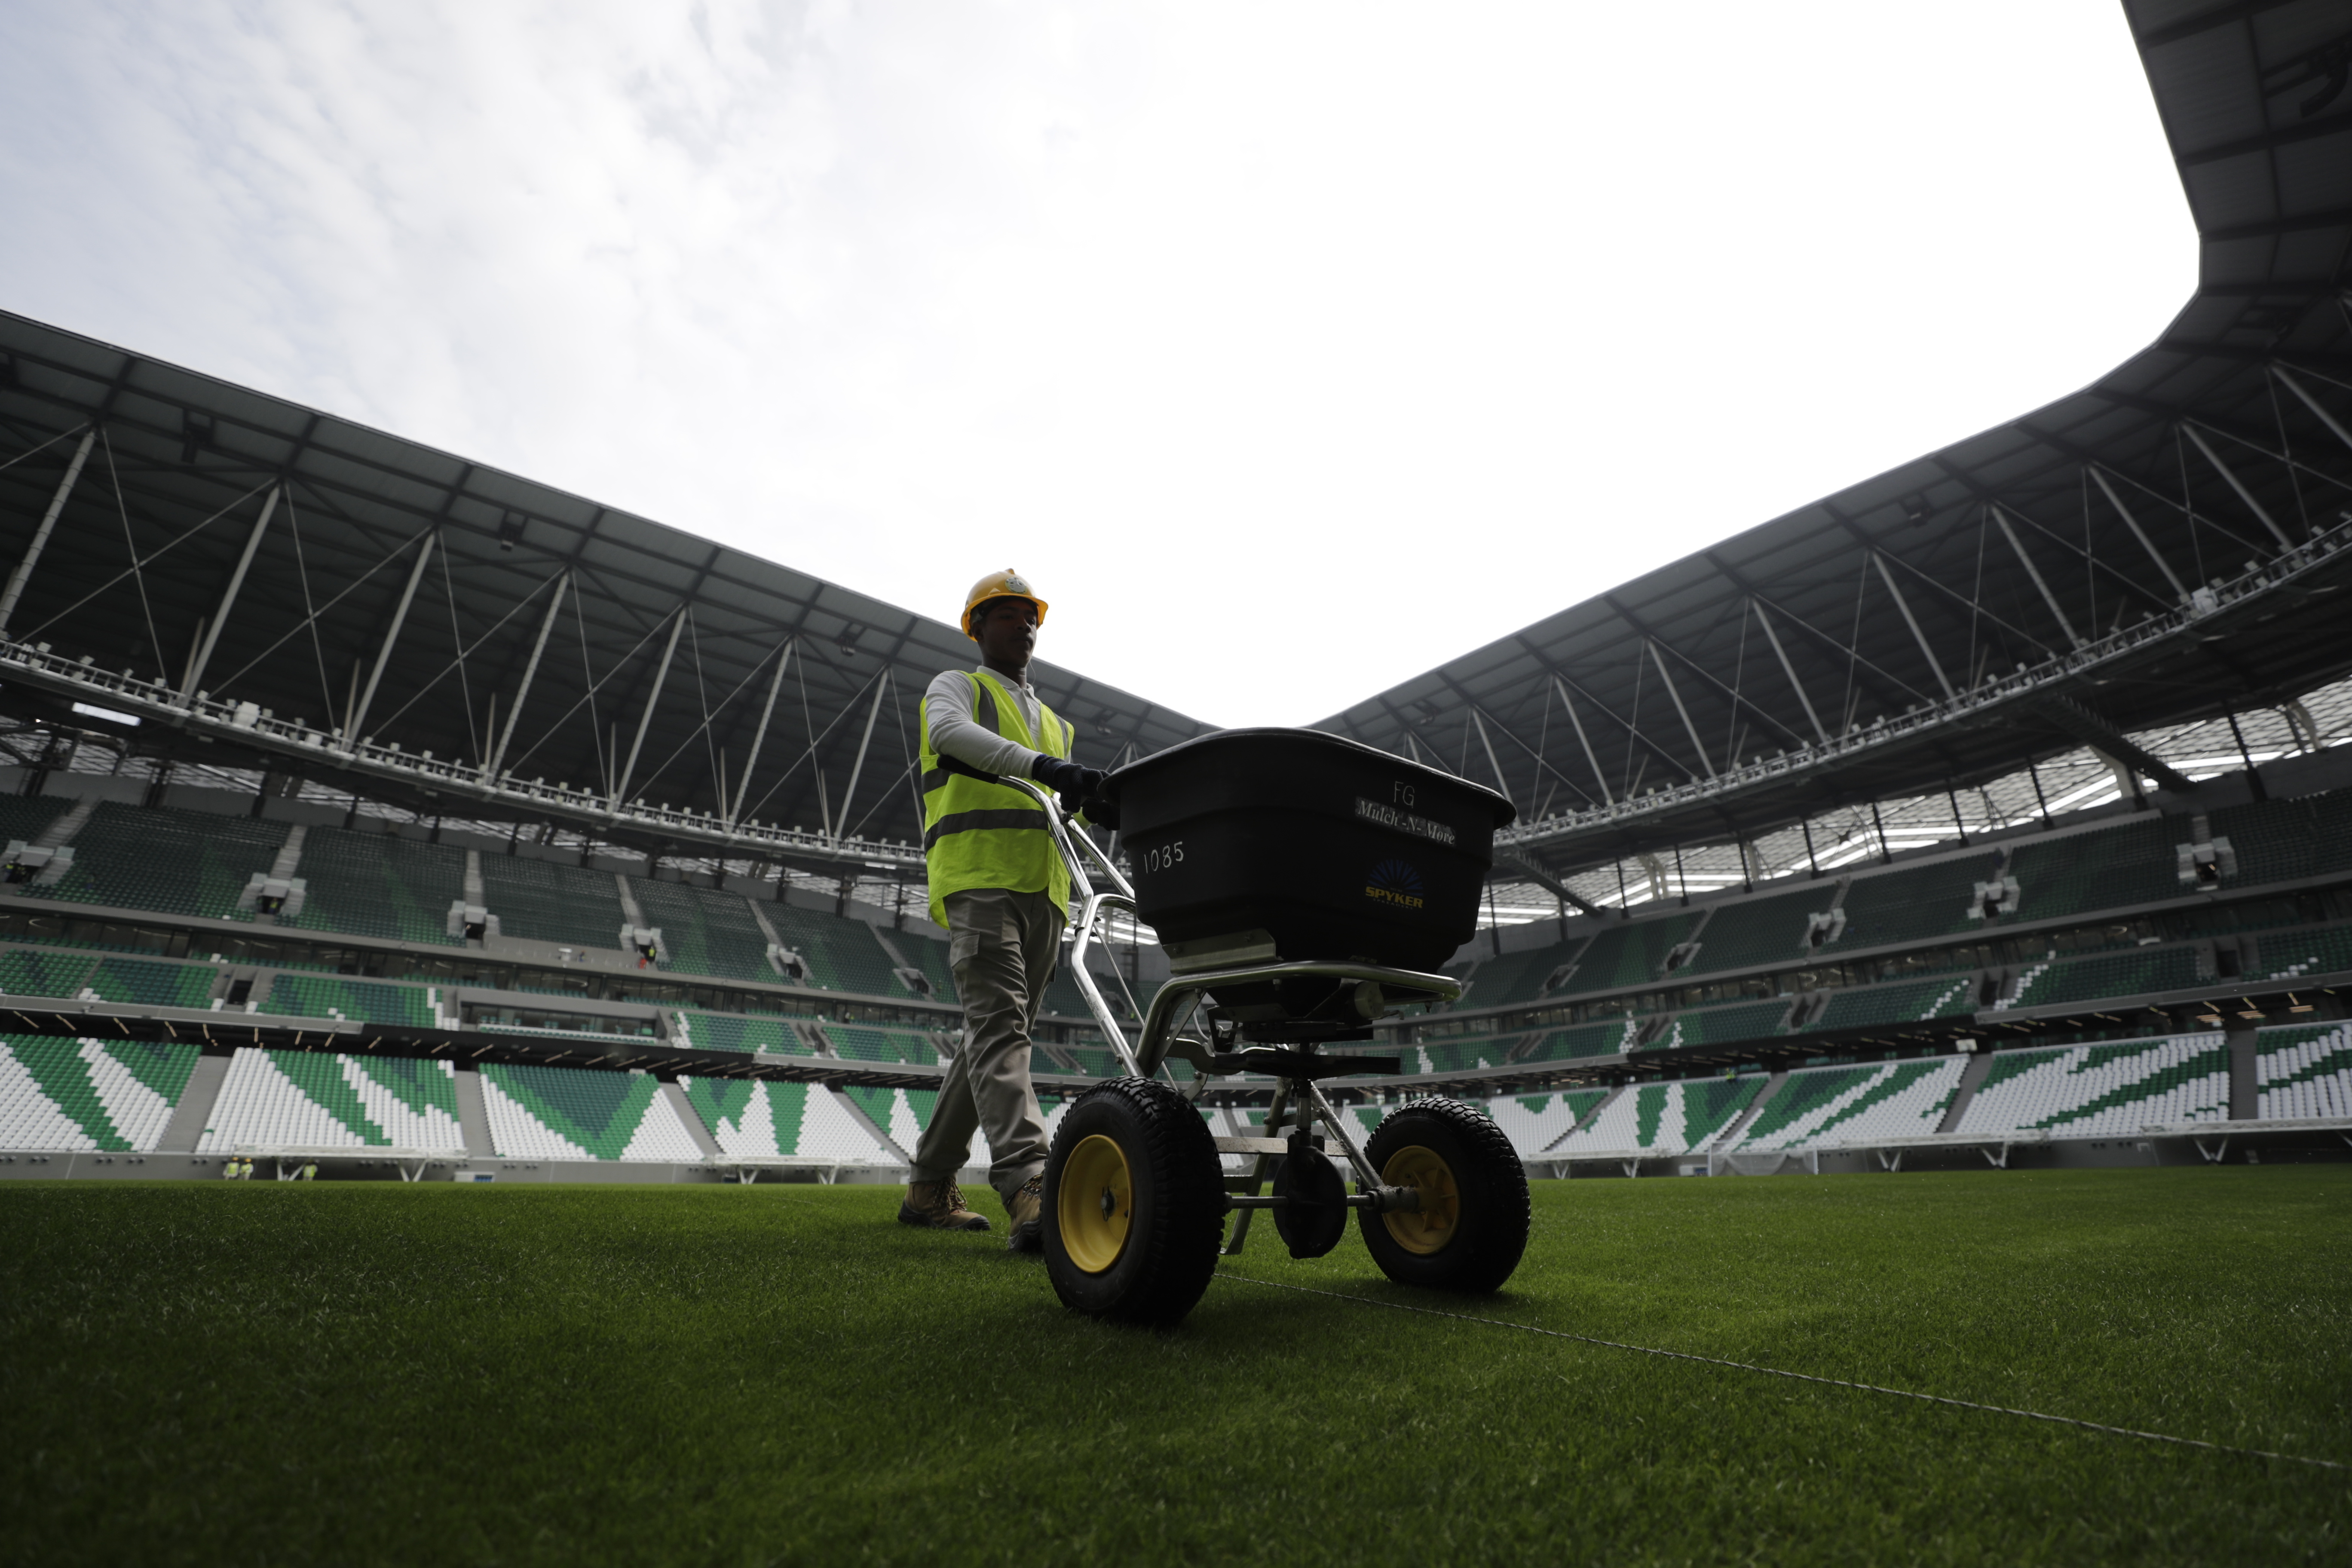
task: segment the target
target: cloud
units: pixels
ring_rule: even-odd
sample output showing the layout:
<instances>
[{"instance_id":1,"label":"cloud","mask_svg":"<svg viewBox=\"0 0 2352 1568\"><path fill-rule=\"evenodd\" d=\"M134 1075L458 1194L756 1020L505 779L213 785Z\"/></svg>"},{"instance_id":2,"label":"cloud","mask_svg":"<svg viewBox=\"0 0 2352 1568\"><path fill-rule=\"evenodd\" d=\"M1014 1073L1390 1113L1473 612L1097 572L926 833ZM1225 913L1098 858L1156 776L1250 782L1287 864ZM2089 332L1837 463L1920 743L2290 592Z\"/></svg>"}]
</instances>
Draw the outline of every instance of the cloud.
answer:
<instances>
[{"instance_id":1,"label":"cloud","mask_svg":"<svg viewBox=\"0 0 2352 1568\"><path fill-rule=\"evenodd\" d=\"M0 260L10 307L577 490L945 617L980 572L1015 563L1052 593L1054 658L1217 722L1304 721L1672 557L2073 388L2151 338L2193 282L2193 237L2119 10L2011 1L1934 16L1884 5L1460 8L1338 5L225 4L36 7L0 68L0 195L18 237Z\"/></svg>"}]
</instances>

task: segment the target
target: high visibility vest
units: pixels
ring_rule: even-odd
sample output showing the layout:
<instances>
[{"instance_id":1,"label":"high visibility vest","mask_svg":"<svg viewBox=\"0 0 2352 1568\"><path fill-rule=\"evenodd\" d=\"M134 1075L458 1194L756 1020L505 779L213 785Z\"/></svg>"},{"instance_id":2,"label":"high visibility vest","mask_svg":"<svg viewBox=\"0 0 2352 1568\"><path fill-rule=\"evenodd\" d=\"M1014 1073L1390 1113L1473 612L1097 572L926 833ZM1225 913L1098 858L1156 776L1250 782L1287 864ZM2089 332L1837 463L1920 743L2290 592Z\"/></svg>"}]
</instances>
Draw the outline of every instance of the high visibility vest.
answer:
<instances>
[{"instance_id":1,"label":"high visibility vest","mask_svg":"<svg viewBox=\"0 0 2352 1568\"><path fill-rule=\"evenodd\" d=\"M1045 810L1026 789L1000 782L938 752L928 731L928 714L919 705L924 815L924 844L931 919L946 926L945 899L950 893L982 889L1048 893L1057 913L1066 921L1070 885L1068 871L1053 841ZM1041 735L1032 735L1010 693L987 671L963 672L974 689L977 721L1009 740L1056 758L1068 758L1074 741L1074 728L1039 702Z\"/></svg>"}]
</instances>

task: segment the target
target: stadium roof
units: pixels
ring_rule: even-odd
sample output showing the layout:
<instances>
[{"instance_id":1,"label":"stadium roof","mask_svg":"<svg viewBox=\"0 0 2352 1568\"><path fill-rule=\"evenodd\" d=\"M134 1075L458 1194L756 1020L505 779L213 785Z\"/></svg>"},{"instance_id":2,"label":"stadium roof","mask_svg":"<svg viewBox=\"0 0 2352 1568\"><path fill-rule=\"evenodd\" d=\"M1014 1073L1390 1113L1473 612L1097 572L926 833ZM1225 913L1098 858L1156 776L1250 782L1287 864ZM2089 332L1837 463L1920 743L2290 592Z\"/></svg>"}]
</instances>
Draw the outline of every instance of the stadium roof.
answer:
<instances>
[{"instance_id":1,"label":"stadium roof","mask_svg":"<svg viewBox=\"0 0 2352 1568\"><path fill-rule=\"evenodd\" d=\"M2156 344L2082 392L1653 572L1346 710L1326 726L1499 782L1524 813L1512 847L1538 879L1644 849L1749 837L1837 805L1970 784L2086 741L2169 783L2127 732L2305 691L2352 668L2334 603L2352 572L2352 353L2345 293L2352 226L2352 32L2335 0L2213 4L2126 5L2201 239L2200 290ZM289 772L431 813L559 822L656 852L752 856L851 874L913 866L912 697L930 675L970 656L956 629L800 573L476 463L11 315L0 321L0 712L102 729L69 701L137 717L139 751ZM1107 755L1150 752L1202 731L1199 722L1066 669L1038 666L1042 690Z\"/></svg>"},{"instance_id":2,"label":"stadium roof","mask_svg":"<svg viewBox=\"0 0 2352 1568\"><path fill-rule=\"evenodd\" d=\"M1532 869L1557 874L1670 845L1748 839L1836 805L1966 786L2087 742L2165 784L2186 784L2131 744L2127 731L2294 697L2352 668L2340 606L2352 563L2352 367L2347 262L2352 241L2352 30L2340 3L2126 5L2201 241L2199 290L2155 344L2077 394L1763 524L1609 591L1345 710L1323 724L1389 750L1424 754L1507 791L1528 819L1510 836Z\"/></svg>"}]
</instances>

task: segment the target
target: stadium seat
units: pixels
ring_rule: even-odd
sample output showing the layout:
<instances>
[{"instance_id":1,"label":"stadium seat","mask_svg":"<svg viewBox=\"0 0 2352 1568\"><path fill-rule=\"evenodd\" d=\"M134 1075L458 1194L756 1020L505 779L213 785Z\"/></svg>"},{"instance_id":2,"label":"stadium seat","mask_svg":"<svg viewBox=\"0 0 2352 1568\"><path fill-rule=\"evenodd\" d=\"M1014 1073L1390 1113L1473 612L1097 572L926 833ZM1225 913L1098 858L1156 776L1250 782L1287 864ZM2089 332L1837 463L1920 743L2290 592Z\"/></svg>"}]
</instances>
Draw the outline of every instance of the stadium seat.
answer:
<instances>
[{"instance_id":1,"label":"stadium seat","mask_svg":"<svg viewBox=\"0 0 2352 1568\"><path fill-rule=\"evenodd\" d=\"M278 916L280 926L433 944L463 946L465 938L447 933L447 910L464 896L464 851L383 833L352 832L315 826L305 834L296 874L305 881L305 900L299 913Z\"/></svg>"},{"instance_id":2,"label":"stadium seat","mask_svg":"<svg viewBox=\"0 0 2352 1568\"><path fill-rule=\"evenodd\" d=\"M2211 1033L2125 1043L2033 1048L2000 1052L1969 1102L1958 1131L1969 1134L2039 1131L2071 1137L2129 1135L2150 1126L2227 1121L2230 1108L2228 1054L2220 1033Z\"/></svg>"},{"instance_id":3,"label":"stadium seat","mask_svg":"<svg viewBox=\"0 0 2352 1568\"><path fill-rule=\"evenodd\" d=\"M437 1023L427 988L416 985L299 973L279 973L257 1011L265 1013L310 1017L348 1019L429 1029Z\"/></svg>"},{"instance_id":4,"label":"stadium seat","mask_svg":"<svg viewBox=\"0 0 2352 1568\"><path fill-rule=\"evenodd\" d=\"M1669 954L1686 941L1701 917L1701 911L1685 910L1666 916L1606 923L1576 957L1575 972L1556 994L1580 994L1651 984L1662 975ZM1486 999L1478 995L1473 1005L1485 1006Z\"/></svg>"},{"instance_id":5,"label":"stadium seat","mask_svg":"<svg viewBox=\"0 0 2352 1568\"><path fill-rule=\"evenodd\" d=\"M767 941L742 896L670 881L630 878L632 891L649 926L662 931L667 953L663 964L665 970L736 980L774 982L778 976L766 959Z\"/></svg>"},{"instance_id":6,"label":"stadium seat","mask_svg":"<svg viewBox=\"0 0 2352 1568\"><path fill-rule=\"evenodd\" d=\"M1777 1151L1876 1139L1921 1136L1935 1133L1956 1094L1968 1058L1955 1056L1867 1066L1809 1068L1791 1072L1738 1139L1740 1150Z\"/></svg>"},{"instance_id":7,"label":"stadium seat","mask_svg":"<svg viewBox=\"0 0 2352 1568\"><path fill-rule=\"evenodd\" d=\"M2179 880L2177 844L2188 837L2188 820L2149 812L2113 826L2056 837L2032 837L2021 841L2012 854L2008 874L2020 883L2020 906L2007 920L2042 920L2178 898L2185 891Z\"/></svg>"},{"instance_id":8,"label":"stadium seat","mask_svg":"<svg viewBox=\"0 0 2352 1568\"><path fill-rule=\"evenodd\" d=\"M209 1007L211 993L221 971L214 964L144 961L111 956L101 960L84 984L103 1001L137 1005L205 1009Z\"/></svg>"},{"instance_id":9,"label":"stadium seat","mask_svg":"<svg viewBox=\"0 0 2352 1568\"><path fill-rule=\"evenodd\" d=\"M1676 973L1695 975L1792 963L1805 956L1809 915L1828 910L1837 889L1836 882L1822 879L1791 890L1718 905L1699 932L1699 949L1690 963Z\"/></svg>"},{"instance_id":10,"label":"stadium seat","mask_svg":"<svg viewBox=\"0 0 2352 1568\"><path fill-rule=\"evenodd\" d=\"M1744 1111L1768 1080L1756 1075L1732 1079L1695 1079L1627 1087L1590 1122L1549 1150L1554 1157L1643 1153L1660 1157L1686 1153L1705 1146Z\"/></svg>"},{"instance_id":11,"label":"stadium seat","mask_svg":"<svg viewBox=\"0 0 2352 1568\"><path fill-rule=\"evenodd\" d=\"M788 1020L778 1017L733 1016L682 1010L677 1016L691 1047L707 1050L813 1056L814 1052Z\"/></svg>"},{"instance_id":12,"label":"stadium seat","mask_svg":"<svg viewBox=\"0 0 2352 1568\"><path fill-rule=\"evenodd\" d=\"M2341 926L2290 932L2284 935L2265 934L2259 938L2260 974L2274 980L2352 971L2352 927Z\"/></svg>"},{"instance_id":13,"label":"stadium seat","mask_svg":"<svg viewBox=\"0 0 2352 1568\"><path fill-rule=\"evenodd\" d=\"M184 1092L200 1055L195 1046L0 1034L0 1149L35 1151L152 1152Z\"/></svg>"},{"instance_id":14,"label":"stadium seat","mask_svg":"<svg viewBox=\"0 0 2352 1568\"><path fill-rule=\"evenodd\" d=\"M253 873L268 871L287 837L286 824L157 807L146 809L104 801L75 835L72 868L53 886L27 885L20 890L25 897L215 919L250 919L236 905Z\"/></svg>"},{"instance_id":15,"label":"stadium seat","mask_svg":"<svg viewBox=\"0 0 2352 1568\"><path fill-rule=\"evenodd\" d=\"M627 921L613 874L518 856L486 854L480 858L484 908L499 917L502 936L608 950L619 947L621 929Z\"/></svg>"},{"instance_id":16,"label":"stadium seat","mask_svg":"<svg viewBox=\"0 0 2352 1568\"><path fill-rule=\"evenodd\" d=\"M1523 1160L1538 1156L1570 1131L1591 1110L1608 1097L1608 1089L1583 1089L1559 1092L1497 1098L1482 1103L1482 1107L1506 1135Z\"/></svg>"},{"instance_id":17,"label":"stadium seat","mask_svg":"<svg viewBox=\"0 0 2352 1568\"><path fill-rule=\"evenodd\" d=\"M2352 1118L2352 1025L2332 1024L2262 1028L2256 1035L2257 1115L2265 1120Z\"/></svg>"},{"instance_id":18,"label":"stadium seat","mask_svg":"<svg viewBox=\"0 0 2352 1568\"><path fill-rule=\"evenodd\" d=\"M2197 948L2186 945L2139 949L2095 956L2050 962L2027 967L2002 1007L2011 1009L2189 989L2200 983Z\"/></svg>"},{"instance_id":19,"label":"stadium seat","mask_svg":"<svg viewBox=\"0 0 2352 1568\"><path fill-rule=\"evenodd\" d=\"M1834 946L1837 950L1853 951L1966 932L1982 928L1982 921L1971 919L1968 910L1974 887L1999 876L2001 858L1998 851L1983 851L1924 865L1856 872L1839 908L1846 914L1846 927Z\"/></svg>"},{"instance_id":20,"label":"stadium seat","mask_svg":"<svg viewBox=\"0 0 2352 1568\"><path fill-rule=\"evenodd\" d=\"M652 1076L631 1072L485 1063L479 1070L493 1146L499 1155L515 1158L622 1161L695 1162L702 1158L700 1149L678 1120Z\"/></svg>"},{"instance_id":21,"label":"stadium seat","mask_svg":"<svg viewBox=\"0 0 2352 1568\"><path fill-rule=\"evenodd\" d=\"M463 1152L464 1143L451 1065L444 1061L247 1047L237 1048L197 1147L199 1152L228 1152L254 1147L380 1147Z\"/></svg>"},{"instance_id":22,"label":"stadium seat","mask_svg":"<svg viewBox=\"0 0 2352 1568\"><path fill-rule=\"evenodd\" d=\"M687 1100L723 1152L738 1158L788 1159L824 1163L880 1165L898 1163L824 1087L805 1083L680 1077Z\"/></svg>"},{"instance_id":23,"label":"stadium seat","mask_svg":"<svg viewBox=\"0 0 2352 1568\"><path fill-rule=\"evenodd\" d=\"M1804 1032L1876 1026L1942 1017L1963 1016L1977 1010L1974 973L1833 991L1822 1013L1804 1026Z\"/></svg>"},{"instance_id":24,"label":"stadium seat","mask_svg":"<svg viewBox=\"0 0 2352 1568\"><path fill-rule=\"evenodd\" d=\"M1732 1044L1752 1039L1767 1038L1786 1033L1786 1022L1791 1007L1791 999L1783 997L1678 1013L1665 1030L1648 1048L1665 1049L1689 1046Z\"/></svg>"}]
</instances>

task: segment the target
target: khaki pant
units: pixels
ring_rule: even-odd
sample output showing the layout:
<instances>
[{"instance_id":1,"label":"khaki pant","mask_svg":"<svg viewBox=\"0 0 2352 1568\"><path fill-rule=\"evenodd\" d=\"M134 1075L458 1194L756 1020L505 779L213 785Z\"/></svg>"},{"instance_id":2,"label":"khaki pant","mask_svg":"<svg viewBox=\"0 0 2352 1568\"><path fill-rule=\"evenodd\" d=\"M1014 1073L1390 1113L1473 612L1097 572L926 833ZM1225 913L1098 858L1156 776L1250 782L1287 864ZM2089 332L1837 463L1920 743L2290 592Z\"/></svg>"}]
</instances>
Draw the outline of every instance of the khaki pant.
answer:
<instances>
[{"instance_id":1,"label":"khaki pant","mask_svg":"<svg viewBox=\"0 0 2352 1568\"><path fill-rule=\"evenodd\" d=\"M1030 1076L1031 1031L1056 963L1065 920L1048 894L979 889L946 896L951 967L967 1025L963 1041L949 1065L931 1121L914 1151L913 1182L950 1181L969 1159L974 1130L984 1131L992 1152L991 1184L1006 1199L1044 1169L1049 1145Z\"/></svg>"}]
</instances>

